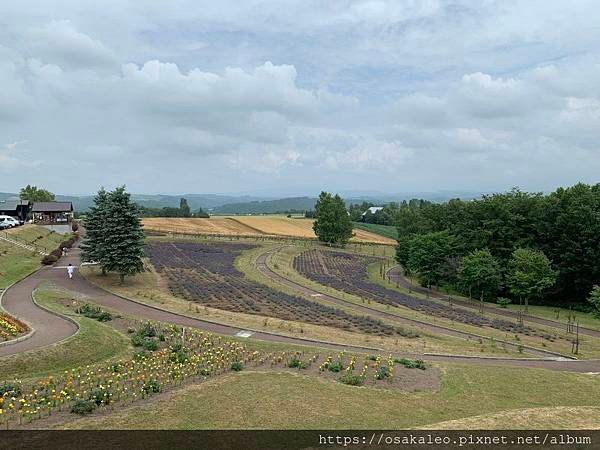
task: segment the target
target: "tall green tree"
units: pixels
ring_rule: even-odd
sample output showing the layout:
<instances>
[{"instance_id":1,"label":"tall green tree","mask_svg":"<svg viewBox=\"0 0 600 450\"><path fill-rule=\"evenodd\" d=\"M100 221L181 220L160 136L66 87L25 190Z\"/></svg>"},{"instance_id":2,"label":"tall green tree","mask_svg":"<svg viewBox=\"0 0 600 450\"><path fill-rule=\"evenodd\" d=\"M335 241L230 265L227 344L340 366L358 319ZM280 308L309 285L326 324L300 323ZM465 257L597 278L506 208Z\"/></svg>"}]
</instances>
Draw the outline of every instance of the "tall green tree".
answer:
<instances>
[{"instance_id":1,"label":"tall green tree","mask_svg":"<svg viewBox=\"0 0 600 450\"><path fill-rule=\"evenodd\" d=\"M594 314L598 317L600 318L600 286L594 286L588 298L588 302L594 307Z\"/></svg>"},{"instance_id":2,"label":"tall green tree","mask_svg":"<svg viewBox=\"0 0 600 450\"><path fill-rule=\"evenodd\" d=\"M143 248L144 235L136 204L131 201L130 196L123 185L108 193L102 203L96 205L102 212L102 221L98 226L100 239L96 241L95 251L99 258L98 262L104 272L118 272L122 284L126 275L133 275L144 270L142 259L144 255Z\"/></svg>"},{"instance_id":3,"label":"tall green tree","mask_svg":"<svg viewBox=\"0 0 600 450\"><path fill-rule=\"evenodd\" d=\"M130 198L124 187L120 187L111 192L106 192L103 188L99 190L94 199L94 204L90 209L84 222L86 231L84 240L82 244L82 261L97 262L104 274L111 271L119 273L122 283L125 276L141 272L143 268L143 234L137 208Z\"/></svg>"},{"instance_id":4,"label":"tall green tree","mask_svg":"<svg viewBox=\"0 0 600 450\"><path fill-rule=\"evenodd\" d=\"M28 185L20 190L20 196L19 194L21 200L28 200L32 202L49 202L55 200L55 195L49 191L45 189L39 188L28 184Z\"/></svg>"},{"instance_id":5,"label":"tall green tree","mask_svg":"<svg viewBox=\"0 0 600 450\"><path fill-rule=\"evenodd\" d=\"M105 244L105 240L109 231L107 224L107 219L109 195L105 189L101 188L94 197L94 204L90 208L86 215L84 220L85 234L81 247L81 260L87 262L96 262L100 263L104 258ZM103 275L107 274L104 266L100 264Z\"/></svg>"},{"instance_id":6,"label":"tall green tree","mask_svg":"<svg viewBox=\"0 0 600 450\"><path fill-rule=\"evenodd\" d=\"M509 268L507 280L511 293L519 298L520 304L525 300L525 311L528 311L529 302L539 300L543 297L544 292L553 286L556 281L557 274L552 268L549 260L543 252L535 250L523 248L518 248L512 254L509 263Z\"/></svg>"},{"instance_id":7,"label":"tall green tree","mask_svg":"<svg viewBox=\"0 0 600 450\"><path fill-rule=\"evenodd\" d=\"M191 217L191 211L186 198L181 198L180 201L180 208L179 206L181 217Z\"/></svg>"},{"instance_id":8,"label":"tall green tree","mask_svg":"<svg viewBox=\"0 0 600 450\"><path fill-rule=\"evenodd\" d=\"M351 221L342 198L338 195L333 196L329 193L322 191L315 206L315 220L313 225L313 229L319 240L326 243L344 246L353 235L353 229Z\"/></svg>"},{"instance_id":9,"label":"tall green tree","mask_svg":"<svg viewBox=\"0 0 600 450\"><path fill-rule=\"evenodd\" d=\"M471 252L463 258L459 271L461 284L468 290L469 294L476 293L483 300L492 298L499 292L501 281L501 271L499 263L492 255L488 249L479 249Z\"/></svg>"},{"instance_id":10,"label":"tall green tree","mask_svg":"<svg viewBox=\"0 0 600 450\"><path fill-rule=\"evenodd\" d=\"M410 241L409 246L408 267L411 272L417 272L422 282L428 286L437 285L444 279L444 274L448 272L448 266L450 258L455 255L455 240L453 236L446 232L434 232L420 235L415 235Z\"/></svg>"}]
</instances>

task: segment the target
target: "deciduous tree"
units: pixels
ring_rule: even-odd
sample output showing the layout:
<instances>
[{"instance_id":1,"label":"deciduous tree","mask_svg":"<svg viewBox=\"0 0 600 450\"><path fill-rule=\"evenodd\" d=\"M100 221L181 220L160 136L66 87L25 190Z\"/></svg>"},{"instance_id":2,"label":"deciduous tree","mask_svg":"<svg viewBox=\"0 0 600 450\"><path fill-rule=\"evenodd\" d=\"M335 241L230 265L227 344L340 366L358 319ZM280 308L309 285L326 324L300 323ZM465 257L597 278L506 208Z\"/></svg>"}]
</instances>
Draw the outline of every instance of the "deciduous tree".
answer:
<instances>
[{"instance_id":1,"label":"deciduous tree","mask_svg":"<svg viewBox=\"0 0 600 450\"><path fill-rule=\"evenodd\" d=\"M519 297L521 303L524 298L525 302L525 311L527 311L529 302L541 299L545 291L555 285L557 273L552 268L550 262L543 252L530 249L520 248L513 251L509 264L509 270L507 279L507 283L512 294Z\"/></svg>"},{"instance_id":2,"label":"deciduous tree","mask_svg":"<svg viewBox=\"0 0 600 450\"><path fill-rule=\"evenodd\" d=\"M313 225L313 229L319 240L326 243L344 246L353 235L351 222L343 200L339 195L333 196L329 193L322 191L315 206L315 221Z\"/></svg>"}]
</instances>

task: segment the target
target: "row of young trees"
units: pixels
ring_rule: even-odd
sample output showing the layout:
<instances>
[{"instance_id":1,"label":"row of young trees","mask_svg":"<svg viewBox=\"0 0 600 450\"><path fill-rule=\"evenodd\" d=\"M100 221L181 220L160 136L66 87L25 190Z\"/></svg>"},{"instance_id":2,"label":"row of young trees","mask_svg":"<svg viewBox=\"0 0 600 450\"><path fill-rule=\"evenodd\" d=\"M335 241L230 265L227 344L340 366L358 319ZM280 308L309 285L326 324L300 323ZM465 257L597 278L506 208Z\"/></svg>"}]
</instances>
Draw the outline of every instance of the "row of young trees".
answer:
<instances>
[{"instance_id":1,"label":"row of young trees","mask_svg":"<svg viewBox=\"0 0 600 450\"><path fill-rule=\"evenodd\" d=\"M400 264L419 273L425 283L446 284L465 290L465 265L488 262L481 252L486 251L496 262L502 282L496 292L502 294L512 294L515 299L522 298L534 301L567 305L585 304L590 292L600 279L600 185L578 184L569 188L560 188L548 195L528 193L515 189L507 193L484 196L480 199L470 201L452 200L445 203L413 202L401 205L394 217L399 236L397 259ZM532 274L536 266L543 275L539 285L532 287L530 292L524 294L515 283L510 271L510 266L526 260ZM424 255L429 255L427 265L422 261ZM485 269L496 266L490 262Z\"/></svg>"},{"instance_id":2,"label":"row of young trees","mask_svg":"<svg viewBox=\"0 0 600 450\"><path fill-rule=\"evenodd\" d=\"M179 207L169 207L155 208L144 206L138 206L140 217L158 217L181 218L189 218L193 217L198 218L210 218L209 214L205 212L202 208L192 212L186 198L180 198L180 203Z\"/></svg>"},{"instance_id":3,"label":"row of young trees","mask_svg":"<svg viewBox=\"0 0 600 450\"><path fill-rule=\"evenodd\" d=\"M144 270L142 259L144 254L143 247L144 235L137 205L131 201L130 196L123 185L109 192L101 188L94 198L94 204L90 209L84 221L85 236L81 246L82 252L82 261L97 263L101 269L103 274L114 272L118 273L122 283L126 275L133 275Z\"/></svg>"}]
</instances>

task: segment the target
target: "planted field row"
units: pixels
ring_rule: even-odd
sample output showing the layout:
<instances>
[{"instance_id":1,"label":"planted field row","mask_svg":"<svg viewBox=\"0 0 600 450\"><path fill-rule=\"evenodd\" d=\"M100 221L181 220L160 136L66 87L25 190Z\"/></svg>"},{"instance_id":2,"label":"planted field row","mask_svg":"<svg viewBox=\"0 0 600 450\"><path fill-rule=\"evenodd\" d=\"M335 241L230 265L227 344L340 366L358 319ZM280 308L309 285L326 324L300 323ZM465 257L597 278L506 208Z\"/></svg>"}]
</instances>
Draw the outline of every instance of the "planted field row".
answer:
<instances>
[{"instance_id":1,"label":"planted field row","mask_svg":"<svg viewBox=\"0 0 600 450\"><path fill-rule=\"evenodd\" d=\"M485 317L474 312L436 302L410 296L384 287L368 280L367 267L378 260L374 258L334 251L308 250L296 256L293 262L294 269L307 278L326 286L342 291L385 304L406 307L428 315L432 315L475 326L487 326L507 332L513 333L517 332L534 335L537 333L531 328L500 319ZM548 335L542 336L546 338L552 338Z\"/></svg>"},{"instance_id":2,"label":"planted field row","mask_svg":"<svg viewBox=\"0 0 600 450\"><path fill-rule=\"evenodd\" d=\"M369 317L352 315L344 311L299 297L288 295L246 279L243 273L237 270L233 264L242 251L254 247L245 244L158 243L146 246L146 253L156 269L167 281L170 292L174 295L205 306L224 310L271 317L280 319L333 327L345 330L385 336L399 335L414 336L400 328L391 326Z\"/></svg>"}]
</instances>

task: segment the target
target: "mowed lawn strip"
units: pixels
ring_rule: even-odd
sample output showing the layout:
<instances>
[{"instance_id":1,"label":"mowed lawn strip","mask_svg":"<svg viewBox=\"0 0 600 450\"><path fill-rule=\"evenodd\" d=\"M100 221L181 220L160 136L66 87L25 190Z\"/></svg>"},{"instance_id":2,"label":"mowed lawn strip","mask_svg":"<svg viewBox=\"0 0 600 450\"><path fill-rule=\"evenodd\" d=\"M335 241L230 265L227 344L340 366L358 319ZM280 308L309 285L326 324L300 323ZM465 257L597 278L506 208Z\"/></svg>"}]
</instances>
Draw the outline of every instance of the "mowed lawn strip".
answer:
<instances>
[{"instance_id":1,"label":"mowed lawn strip","mask_svg":"<svg viewBox=\"0 0 600 450\"><path fill-rule=\"evenodd\" d=\"M334 381L308 377L299 373L244 371L175 392L169 399L115 412L108 416L77 420L65 426L69 428L94 429L328 429L397 429L417 427L449 420L516 409L556 406L596 406L600 398L600 376L546 371L539 369L447 365L441 368L446 372L440 392L407 392L348 386ZM500 420L492 428L507 428L506 424ZM545 429L546 423L532 421L532 425ZM526 424L510 424L516 428L529 428ZM547 424L555 422L551 416Z\"/></svg>"},{"instance_id":2,"label":"mowed lawn strip","mask_svg":"<svg viewBox=\"0 0 600 450\"><path fill-rule=\"evenodd\" d=\"M423 428L435 430L477 430L498 428L499 425L508 429L546 429L581 430L600 429L600 407L581 406L581 407L565 406L549 407L518 409L442 422L430 425Z\"/></svg>"},{"instance_id":3,"label":"mowed lawn strip","mask_svg":"<svg viewBox=\"0 0 600 450\"><path fill-rule=\"evenodd\" d=\"M56 312L74 319L80 326L79 332L61 342L39 349L0 358L0 382L16 379L30 381L80 366L103 364L131 357L132 349L129 338L107 325L77 314L72 310L58 303L59 299L73 298L73 294L66 291L55 289L49 286L45 286L35 291L35 298L38 303Z\"/></svg>"}]
</instances>

